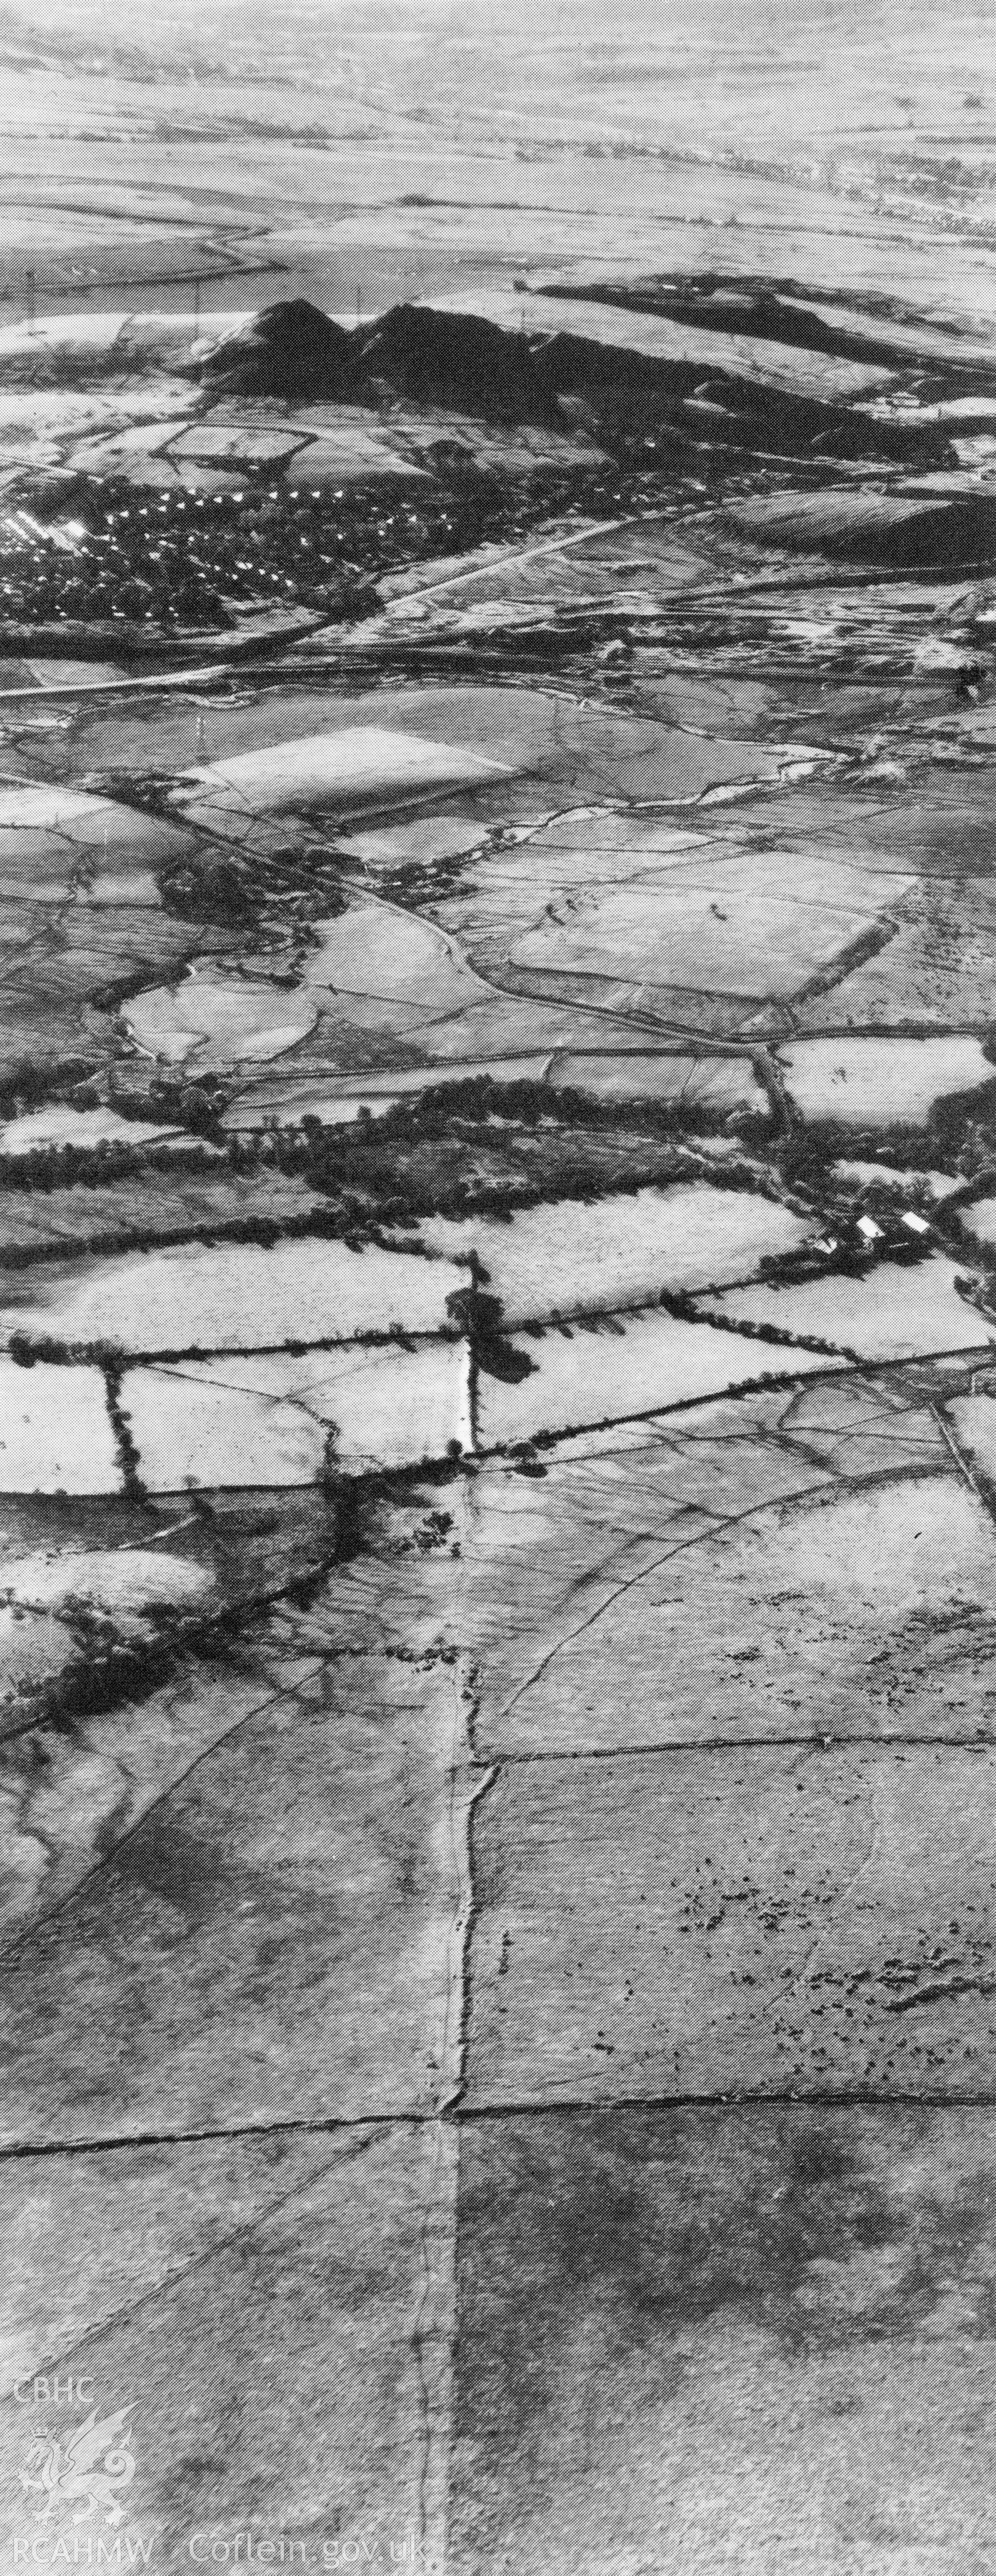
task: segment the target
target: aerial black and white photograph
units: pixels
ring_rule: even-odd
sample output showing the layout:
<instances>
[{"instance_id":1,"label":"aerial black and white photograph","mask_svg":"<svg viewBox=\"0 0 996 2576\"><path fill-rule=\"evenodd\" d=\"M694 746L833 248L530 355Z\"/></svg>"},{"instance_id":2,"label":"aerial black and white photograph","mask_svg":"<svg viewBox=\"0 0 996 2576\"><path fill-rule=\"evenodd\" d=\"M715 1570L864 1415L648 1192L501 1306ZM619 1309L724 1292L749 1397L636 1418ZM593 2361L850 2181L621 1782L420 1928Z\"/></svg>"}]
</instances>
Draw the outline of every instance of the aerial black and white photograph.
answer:
<instances>
[{"instance_id":1,"label":"aerial black and white photograph","mask_svg":"<svg viewBox=\"0 0 996 2576\"><path fill-rule=\"evenodd\" d=\"M0 3L0 2570L490 2576L996 2576L996 0L31 0Z\"/></svg>"}]
</instances>

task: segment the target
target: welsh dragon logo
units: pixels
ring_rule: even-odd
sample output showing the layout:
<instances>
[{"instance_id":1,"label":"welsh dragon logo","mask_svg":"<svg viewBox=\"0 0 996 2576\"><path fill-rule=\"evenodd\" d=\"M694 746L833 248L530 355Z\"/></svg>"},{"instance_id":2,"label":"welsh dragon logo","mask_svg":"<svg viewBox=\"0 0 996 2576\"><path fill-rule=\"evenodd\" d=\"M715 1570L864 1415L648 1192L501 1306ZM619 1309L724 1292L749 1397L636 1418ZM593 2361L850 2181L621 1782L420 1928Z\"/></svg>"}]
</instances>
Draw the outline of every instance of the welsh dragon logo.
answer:
<instances>
[{"instance_id":1,"label":"welsh dragon logo","mask_svg":"<svg viewBox=\"0 0 996 2576\"><path fill-rule=\"evenodd\" d=\"M46 2521L57 2511L75 2507L71 2518L75 2524L86 2520L102 2507L106 2525L115 2526L125 2517L118 2493L130 2487L137 2466L131 2452L130 2403L99 2421L95 2408L64 2445L46 2430L37 2431L18 2474L24 2493L39 2492L46 2501L34 2511L36 2521Z\"/></svg>"}]
</instances>

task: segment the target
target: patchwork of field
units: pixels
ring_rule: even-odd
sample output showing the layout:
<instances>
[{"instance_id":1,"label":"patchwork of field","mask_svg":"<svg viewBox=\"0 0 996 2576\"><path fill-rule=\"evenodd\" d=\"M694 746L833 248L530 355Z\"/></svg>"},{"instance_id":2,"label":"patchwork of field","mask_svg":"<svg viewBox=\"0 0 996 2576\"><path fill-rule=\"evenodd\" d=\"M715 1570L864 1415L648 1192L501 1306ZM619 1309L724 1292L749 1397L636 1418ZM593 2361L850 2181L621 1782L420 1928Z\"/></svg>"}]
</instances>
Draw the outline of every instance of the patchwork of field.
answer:
<instances>
[{"instance_id":1,"label":"patchwork of field","mask_svg":"<svg viewBox=\"0 0 996 2576\"><path fill-rule=\"evenodd\" d=\"M604 815L578 815L574 833L566 821L531 838L477 857L473 893L446 912L481 956L545 974L610 979L632 978L636 960L646 984L761 997L798 993L857 944L883 935L912 880L821 857L769 855L745 847L742 833L705 837L608 810Z\"/></svg>"},{"instance_id":2,"label":"patchwork of field","mask_svg":"<svg viewBox=\"0 0 996 2576\"><path fill-rule=\"evenodd\" d=\"M614 1050L564 1049L555 1041L572 1025L578 1037L597 1035L597 1019L579 1012L560 1019L543 1005L512 1003L485 1013L483 1007L439 1027L421 1022L417 1042L430 1060L423 1066L335 1079L315 1075L309 1080L270 1082L264 1090L238 1092L224 1112L225 1125L235 1130L272 1125L298 1125L309 1115L321 1124L352 1123L364 1110L375 1116L413 1095L426 1094L445 1085L489 1079L502 1087L522 1083L583 1095L593 1103L669 1106L681 1113L699 1108L706 1119L717 1113L768 1120L769 1096L748 1058L715 1053L699 1056L664 1051L645 1053L622 1026L613 1029ZM486 1038L501 1009L513 1027L544 1044L537 1055L468 1057L460 1048L460 1037ZM336 1011L341 1011L342 994L336 993Z\"/></svg>"},{"instance_id":3,"label":"patchwork of field","mask_svg":"<svg viewBox=\"0 0 996 2576\"><path fill-rule=\"evenodd\" d=\"M463 1343L434 1341L398 1349L333 1350L326 1353L193 1363L177 1368L136 1369L126 1372L121 1387L142 1480L151 1493L173 1493L186 1487L308 1486L339 1472L356 1475L386 1469L405 1469L470 1453L474 1447L468 1357Z\"/></svg>"},{"instance_id":4,"label":"patchwork of field","mask_svg":"<svg viewBox=\"0 0 996 2576\"><path fill-rule=\"evenodd\" d=\"M576 9L461 31L431 6L263 13L255 0L178 34L161 3L99 69L79 14L52 0L39 64L3 34L7 323L0 332L0 1756L5 2367L0 2373L0 2538L36 2530L14 2375L89 2373L99 2410L135 2418L122 2554L189 2565L190 2546L427 2566L435 2576L575 2576L579 2566L754 2576L963 2576L988 2564L996 2017L996 1042L992 123L975 19L889 5L848 26L848 93L828 108L826 13L704 11L679 31L643 2L579 33ZM69 313L19 318L27 259L64 280ZM58 90L59 167L38 173Z\"/></svg>"},{"instance_id":5,"label":"patchwork of field","mask_svg":"<svg viewBox=\"0 0 996 2576\"><path fill-rule=\"evenodd\" d=\"M476 1061L594 1037L590 1013L733 1033L790 1003L824 1022L839 984L842 1027L854 1029L862 990L881 995L886 1026L928 1002L937 895L924 913L915 869L849 846L843 817L834 843L792 849L779 817L777 846L751 821L714 823L711 804L779 786L786 811L841 754L803 740L725 741L701 724L669 725L542 691L466 685L369 692L345 700L293 687L197 715L173 692L126 702L111 716L65 696L58 726L18 737L24 788L7 787L0 832L4 900L23 908L8 968L15 1010L36 1011L38 940L45 939L44 976L76 1004L65 1034L95 1039L113 955L129 954L135 993L126 1023L145 1051L177 1063L196 1050L201 1069L300 1049L318 1031L322 1051L362 1038L406 1043L435 1028L430 1053ZM286 831L295 816L325 885L377 875L378 895L354 898L350 944L334 964L344 932L328 931L329 971L281 957L278 1001L239 921L287 882ZM984 915L960 928L949 910L933 1014L966 1016L984 985ZM179 987L134 974L135 958L179 960L225 947L242 972L199 971ZM161 813L92 792L95 780L158 780L177 771ZM365 805L395 812L428 800L464 810L372 833L349 829ZM389 912L379 925L372 903L396 898L427 961L421 988ZM449 942L454 989L441 980L434 922ZM221 897L233 923L227 940L204 921ZM527 821L538 794L559 818ZM524 1003L541 999L557 1007L531 1019ZM209 741L211 761L189 758ZM679 825L669 805L696 817Z\"/></svg>"}]
</instances>

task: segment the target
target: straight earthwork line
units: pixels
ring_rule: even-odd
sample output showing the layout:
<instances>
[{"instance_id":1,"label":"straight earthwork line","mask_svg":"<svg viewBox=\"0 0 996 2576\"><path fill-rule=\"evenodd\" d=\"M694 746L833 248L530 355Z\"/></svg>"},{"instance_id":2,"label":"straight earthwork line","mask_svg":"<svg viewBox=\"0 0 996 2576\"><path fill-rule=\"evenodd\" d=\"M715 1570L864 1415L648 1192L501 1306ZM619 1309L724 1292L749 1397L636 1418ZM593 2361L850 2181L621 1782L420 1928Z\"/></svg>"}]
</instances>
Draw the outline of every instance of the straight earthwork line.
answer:
<instances>
[{"instance_id":1,"label":"straight earthwork line","mask_svg":"<svg viewBox=\"0 0 996 2576\"><path fill-rule=\"evenodd\" d=\"M550 2099L524 2099L498 2103L458 2103L436 2110L381 2112L168 2131L147 2130L74 2140L20 2141L0 2146L0 2165L47 2159L85 2157L151 2148L233 2142L287 2135L314 2136L435 2127L442 2121L460 2126L528 2119L641 2111L659 2114L692 2110L761 2113L782 2108L840 2111L864 2108L876 2110L915 2109L930 2113L966 2109L996 2110L996 2088L931 2091L892 2088L878 2092L866 2086L831 2090L801 2087L737 2092L686 2091L661 2094L567 2095Z\"/></svg>"},{"instance_id":2,"label":"straight earthwork line","mask_svg":"<svg viewBox=\"0 0 996 2576\"><path fill-rule=\"evenodd\" d=\"M499 1749L472 1757L470 1768L486 1774L504 1767L594 1761L630 1760L682 1752L724 1754L771 1750L800 1750L815 1753L852 1747L891 1747L984 1750L996 1746L996 1735L895 1732L828 1733L816 1727L809 1733L713 1737L683 1737L618 1745L506 1751Z\"/></svg>"},{"instance_id":3,"label":"straight earthwork line","mask_svg":"<svg viewBox=\"0 0 996 2576\"><path fill-rule=\"evenodd\" d=\"M669 2094L580 2095L536 2101L527 2099L505 2103L461 2104L453 2116L463 2125L565 2115L638 2111L661 2113L689 2110L764 2111L782 2108L837 2110L911 2108L930 2112L974 2108L988 2110L996 2108L996 2090L930 2092L894 2089L879 2091L866 2087L843 2088L834 2091L800 2087L736 2092L676 2092Z\"/></svg>"}]
</instances>

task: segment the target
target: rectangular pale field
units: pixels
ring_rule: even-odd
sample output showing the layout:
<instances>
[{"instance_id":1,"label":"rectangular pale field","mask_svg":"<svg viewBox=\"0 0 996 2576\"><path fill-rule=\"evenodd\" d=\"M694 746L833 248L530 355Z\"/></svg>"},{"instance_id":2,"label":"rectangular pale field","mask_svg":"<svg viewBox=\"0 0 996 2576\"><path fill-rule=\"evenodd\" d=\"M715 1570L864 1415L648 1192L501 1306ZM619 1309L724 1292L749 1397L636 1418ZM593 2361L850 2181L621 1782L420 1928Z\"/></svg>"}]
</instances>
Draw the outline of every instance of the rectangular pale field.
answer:
<instances>
[{"instance_id":1,"label":"rectangular pale field","mask_svg":"<svg viewBox=\"0 0 996 2576\"><path fill-rule=\"evenodd\" d=\"M812 1227L782 1206L750 1193L725 1191L696 1183L608 1198L591 1205L566 1199L517 1212L506 1225L483 1218L422 1220L421 1239L434 1254L465 1264L475 1250L488 1275L489 1292L501 1299L505 1320L512 1325L555 1314L612 1310L655 1297L662 1289L681 1290L709 1281L750 1277L763 1255L785 1254L802 1244Z\"/></svg>"},{"instance_id":2,"label":"rectangular pale field","mask_svg":"<svg viewBox=\"0 0 996 2576\"><path fill-rule=\"evenodd\" d=\"M341 1242L318 1238L278 1243L272 1247L184 1245L82 1265L61 1264L44 1274L44 1294L0 1308L0 1331L55 1336L74 1345L109 1341L127 1351L157 1353L233 1348L249 1350L291 1343L347 1340L400 1327L412 1333L438 1330L447 1324L446 1298L466 1284L465 1271L451 1263L369 1246L356 1252Z\"/></svg>"},{"instance_id":3,"label":"rectangular pale field","mask_svg":"<svg viewBox=\"0 0 996 2576\"><path fill-rule=\"evenodd\" d=\"M0 1157L21 1156L37 1151L67 1147L86 1151L106 1142L135 1148L156 1143L189 1142L183 1129L124 1119L108 1107L83 1110L57 1104L26 1113L0 1125Z\"/></svg>"},{"instance_id":4,"label":"rectangular pale field","mask_svg":"<svg viewBox=\"0 0 996 2576\"><path fill-rule=\"evenodd\" d=\"M354 902L344 913L315 925L319 945L306 954L303 977L308 985L387 1002L399 1001L419 1007L436 1020L490 996L489 988L470 970L453 939L430 922L376 899Z\"/></svg>"},{"instance_id":5,"label":"rectangular pale field","mask_svg":"<svg viewBox=\"0 0 996 2576\"><path fill-rule=\"evenodd\" d=\"M97 1367L64 1367L39 1363L27 1369L0 1357L0 1492L15 1494L50 1493L107 1494L121 1491L122 1475L108 1412L104 1379Z\"/></svg>"},{"instance_id":6,"label":"rectangular pale field","mask_svg":"<svg viewBox=\"0 0 996 2576\"><path fill-rule=\"evenodd\" d=\"M956 1290L957 1264L937 1254L911 1268L883 1261L862 1276L833 1275L780 1289L760 1285L728 1292L719 1299L703 1302L703 1310L824 1340L843 1353L853 1351L861 1360L886 1361L929 1353L978 1348L996 1341L996 1326Z\"/></svg>"},{"instance_id":7,"label":"rectangular pale field","mask_svg":"<svg viewBox=\"0 0 996 2576\"><path fill-rule=\"evenodd\" d=\"M625 1054L556 1053L549 1071L550 1086L576 1090L601 1099L635 1102L640 1100L676 1102L729 1113L742 1108L765 1119L770 1116L768 1097L747 1058L673 1056L626 1050Z\"/></svg>"},{"instance_id":8,"label":"rectangular pale field","mask_svg":"<svg viewBox=\"0 0 996 2576\"><path fill-rule=\"evenodd\" d=\"M959 1036L922 1039L847 1036L787 1043L779 1049L787 1092L805 1119L828 1119L855 1126L884 1127L894 1124L926 1125L936 1100L996 1081L996 1066L986 1058L979 1038Z\"/></svg>"},{"instance_id":9,"label":"rectangular pale field","mask_svg":"<svg viewBox=\"0 0 996 2576\"><path fill-rule=\"evenodd\" d=\"M346 1347L294 1359L283 1355L252 1359L238 1368L238 1384L310 1412L332 1436L332 1459L354 1473L377 1467L404 1467L472 1448L469 1349L465 1340L432 1338L407 1347Z\"/></svg>"},{"instance_id":10,"label":"rectangular pale field","mask_svg":"<svg viewBox=\"0 0 996 2576\"><path fill-rule=\"evenodd\" d=\"M507 766L468 749L373 725L306 736L243 753L188 773L178 797L193 818L195 812L208 818L217 807L250 813L275 811L304 804L344 801L450 785L491 783L509 771Z\"/></svg>"},{"instance_id":11,"label":"rectangular pale field","mask_svg":"<svg viewBox=\"0 0 996 2576\"><path fill-rule=\"evenodd\" d=\"M231 1384L215 1374L220 1363L189 1363L183 1366L139 1366L127 1370L121 1383L121 1400L146 1490L156 1493L177 1493L187 1488L294 1487L318 1483L324 1469L328 1437L323 1426L307 1409Z\"/></svg>"},{"instance_id":12,"label":"rectangular pale field","mask_svg":"<svg viewBox=\"0 0 996 2576\"><path fill-rule=\"evenodd\" d=\"M509 950L512 966L579 975L613 976L637 974L647 982L734 994L789 996L872 925L874 916L859 895L848 910L793 902L790 887L779 897L725 887L722 869L716 871L714 888L676 885L674 870L664 884L614 888L590 897L568 897L541 925L518 938Z\"/></svg>"},{"instance_id":13,"label":"rectangular pale field","mask_svg":"<svg viewBox=\"0 0 996 2576\"><path fill-rule=\"evenodd\" d=\"M480 1372L477 1413L479 1443L485 1449L527 1442L542 1433L555 1434L697 1402L768 1375L789 1379L841 1367L841 1361L794 1347L783 1347L678 1321L656 1308L594 1331L548 1329L540 1340L523 1338L516 1346L532 1363L532 1371L517 1384Z\"/></svg>"}]
</instances>

